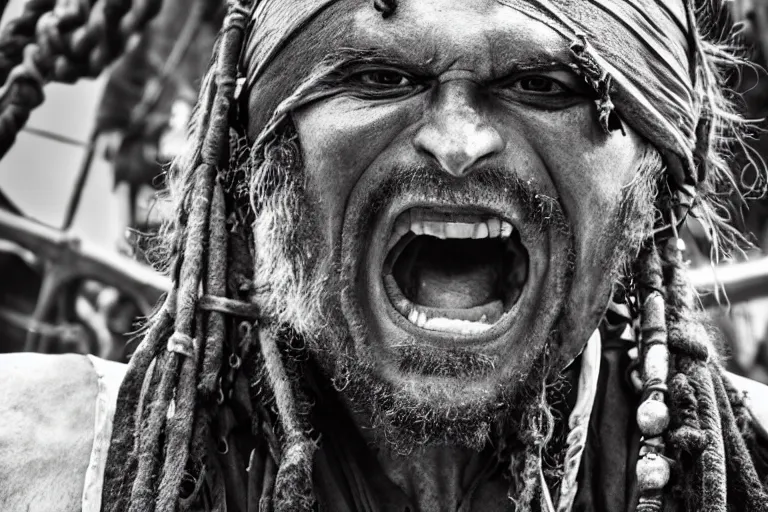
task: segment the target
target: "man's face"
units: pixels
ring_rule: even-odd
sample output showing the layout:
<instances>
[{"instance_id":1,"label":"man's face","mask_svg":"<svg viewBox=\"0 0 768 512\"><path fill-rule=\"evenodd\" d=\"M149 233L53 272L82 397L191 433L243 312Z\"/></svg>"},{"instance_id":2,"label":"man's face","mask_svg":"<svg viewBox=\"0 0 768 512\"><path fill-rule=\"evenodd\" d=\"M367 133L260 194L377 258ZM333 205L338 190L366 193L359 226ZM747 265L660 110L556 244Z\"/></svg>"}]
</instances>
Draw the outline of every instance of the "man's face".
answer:
<instances>
[{"instance_id":1,"label":"man's face","mask_svg":"<svg viewBox=\"0 0 768 512\"><path fill-rule=\"evenodd\" d=\"M319 347L323 359L331 359L344 350L348 359L362 361L369 376L406 402L427 409L459 412L471 404L492 407L499 397L521 386L547 346L556 358L570 359L579 351L601 318L625 239L618 236L623 202L645 147L630 129L605 134L598 124L592 91L569 66L568 42L545 25L495 0L400 0L396 15L385 20L366 2L349 2L350 21L337 47L364 50L359 61L351 60L333 84L339 92L296 111L292 116L304 165L307 217L312 218L314 250L329 255L317 270L337 295L327 298L329 308L338 303L349 336L337 348Z\"/></svg>"}]
</instances>

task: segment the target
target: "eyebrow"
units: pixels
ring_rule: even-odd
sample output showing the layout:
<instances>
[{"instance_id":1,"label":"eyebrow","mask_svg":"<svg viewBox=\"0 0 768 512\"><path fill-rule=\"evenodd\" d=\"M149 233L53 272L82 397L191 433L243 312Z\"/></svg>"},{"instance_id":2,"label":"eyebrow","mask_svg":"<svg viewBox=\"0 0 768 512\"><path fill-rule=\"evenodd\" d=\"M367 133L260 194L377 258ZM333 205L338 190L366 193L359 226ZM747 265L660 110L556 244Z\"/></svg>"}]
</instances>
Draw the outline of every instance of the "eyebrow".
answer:
<instances>
[{"instance_id":1,"label":"eyebrow","mask_svg":"<svg viewBox=\"0 0 768 512\"><path fill-rule=\"evenodd\" d=\"M363 64L367 63L376 64L387 64L405 68L426 68L429 64L429 60L421 62L401 51L390 46L389 47L368 45L363 47L343 47L327 54L326 59L343 65L352 64Z\"/></svg>"},{"instance_id":2,"label":"eyebrow","mask_svg":"<svg viewBox=\"0 0 768 512\"><path fill-rule=\"evenodd\" d=\"M326 55L326 59L337 63L342 67L358 65L369 63L375 65L389 65L401 68L412 73L417 76L435 76L433 72L427 71L432 64L432 58L415 59L413 53L409 54L395 46L386 46L369 44L363 47L344 47ZM493 62L493 75L490 79L495 80L516 74L531 71L573 71L572 62L563 55L559 55L543 50L541 54L520 59L505 58L502 62Z\"/></svg>"},{"instance_id":3,"label":"eyebrow","mask_svg":"<svg viewBox=\"0 0 768 512\"><path fill-rule=\"evenodd\" d=\"M548 58L538 57L533 57L529 59L517 60L511 63L505 68L508 71L504 74L512 74L530 71L548 71L565 70L572 71L572 62L550 56Z\"/></svg>"}]
</instances>

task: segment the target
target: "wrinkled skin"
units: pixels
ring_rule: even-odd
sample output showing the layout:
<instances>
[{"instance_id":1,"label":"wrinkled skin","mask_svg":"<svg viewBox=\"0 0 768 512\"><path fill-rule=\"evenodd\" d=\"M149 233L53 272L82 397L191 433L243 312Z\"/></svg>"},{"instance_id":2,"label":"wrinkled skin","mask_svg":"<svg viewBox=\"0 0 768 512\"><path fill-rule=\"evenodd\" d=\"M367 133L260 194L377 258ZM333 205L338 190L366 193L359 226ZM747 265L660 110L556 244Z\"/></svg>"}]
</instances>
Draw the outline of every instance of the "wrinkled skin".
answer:
<instances>
[{"instance_id":1,"label":"wrinkled skin","mask_svg":"<svg viewBox=\"0 0 768 512\"><path fill-rule=\"evenodd\" d=\"M381 58L351 71L337 84L338 92L293 113L306 174L306 194L317 231L317 250L330 256L319 271L334 279L334 264L341 267L341 308L354 346L345 349L368 362L372 377L414 402L442 408L495 401L501 391L524 379L554 332L559 333L553 355L562 363L571 360L583 346L604 312L618 260L615 254L627 249L617 235L619 211L646 145L630 129L605 134L599 126L590 88L569 68L568 42L545 25L493 0L401 0L396 15L385 20L365 2L348 5L350 20L339 47L375 51ZM418 330L395 312L382 289L381 274L386 242L398 213L413 205L478 207L512 220L531 258L527 284L512 312L483 335L450 335ZM406 344L440 350L457 349L490 357L494 362L493 369L474 376L430 376L402 369L396 362L397 347ZM490 169L501 170L560 207L568 227L534 223L518 195L468 184ZM459 465L470 456L459 447L433 448L416 464L402 462L389 474L406 489L410 476L423 474L427 467ZM372 211L372 201L404 169L440 174L432 179L443 187L399 187L396 195ZM420 493L451 501L450 493L438 492L421 482ZM423 509L443 509L425 497Z\"/></svg>"}]
</instances>

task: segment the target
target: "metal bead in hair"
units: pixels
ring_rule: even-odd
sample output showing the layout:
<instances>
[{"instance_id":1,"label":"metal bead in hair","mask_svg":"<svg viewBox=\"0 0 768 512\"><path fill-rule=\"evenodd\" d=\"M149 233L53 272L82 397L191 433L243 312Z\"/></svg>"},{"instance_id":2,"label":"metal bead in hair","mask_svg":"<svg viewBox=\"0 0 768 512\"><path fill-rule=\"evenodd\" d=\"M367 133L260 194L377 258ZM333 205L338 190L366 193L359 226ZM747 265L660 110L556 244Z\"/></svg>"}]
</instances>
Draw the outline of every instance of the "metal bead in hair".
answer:
<instances>
[{"instance_id":1,"label":"metal bead in hair","mask_svg":"<svg viewBox=\"0 0 768 512\"><path fill-rule=\"evenodd\" d=\"M373 3L376 10L382 13L382 17L386 19L387 18L394 14L397 7L397 0L374 0Z\"/></svg>"},{"instance_id":2,"label":"metal bead in hair","mask_svg":"<svg viewBox=\"0 0 768 512\"><path fill-rule=\"evenodd\" d=\"M662 493L670 478L670 465L664 454L664 444L662 436L669 424L669 412L666 402L669 358L667 343L667 332L661 263L660 258L655 246L651 245L643 251L642 258L645 266L638 283L639 298L642 311L640 352L642 364L642 402L637 411L637 422L643 436L636 468L638 487L640 494L637 510L641 512L661 512L663 505Z\"/></svg>"}]
</instances>

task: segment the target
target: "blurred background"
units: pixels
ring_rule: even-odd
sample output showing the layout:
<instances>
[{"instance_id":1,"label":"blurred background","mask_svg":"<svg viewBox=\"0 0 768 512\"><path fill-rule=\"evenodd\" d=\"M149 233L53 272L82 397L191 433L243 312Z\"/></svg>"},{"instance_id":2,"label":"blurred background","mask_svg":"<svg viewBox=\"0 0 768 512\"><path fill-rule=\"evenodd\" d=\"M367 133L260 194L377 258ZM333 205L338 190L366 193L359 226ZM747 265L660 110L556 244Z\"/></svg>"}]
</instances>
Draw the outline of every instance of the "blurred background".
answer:
<instances>
[{"instance_id":1,"label":"blurred background","mask_svg":"<svg viewBox=\"0 0 768 512\"><path fill-rule=\"evenodd\" d=\"M171 282L148 266L140 233L152 233L167 213L155 198L162 185L162 169L181 149L200 80L208 66L216 34L223 20L225 0L166 0L141 37L130 38L125 54L95 79L83 79L72 85L52 83L45 87L45 101L35 110L0 163L0 264L4 276L0 284L0 351L91 352L110 359L125 360L131 351L131 342L144 317L149 314ZM33 34L38 20L26 20L25 0L10 0L2 16L0 44L11 56L27 35Z\"/></svg>"},{"instance_id":2,"label":"blurred background","mask_svg":"<svg viewBox=\"0 0 768 512\"><path fill-rule=\"evenodd\" d=\"M111 359L125 361L135 347L137 330L171 282L148 265L145 243L138 233L153 232L167 212L155 197L162 188L162 167L181 151L200 80L208 64L215 37L223 18L224 0L164 0L162 9L141 37L131 39L127 52L96 79L78 81L75 85L49 84L45 89L46 100L33 113L0 164L0 292L0 351L89 352ZM709 255L712 248L704 229L691 219L681 234L696 284L716 328L720 330L730 370L768 383L768 199L758 194L731 198L734 221L755 247L713 267ZM768 55L768 0L735 0L727 4L749 50L746 57L753 66L745 66L741 75L731 77L731 88L741 93L748 118L764 118L768 110L768 81L762 69ZM768 158L768 136L756 131L748 149L734 148L733 166L744 169L746 185L758 179L749 161ZM25 0L10 0L0 21L0 47L18 44L10 35L35 29L17 20L24 10ZM728 293L714 293L717 285Z\"/></svg>"}]
</instances>

